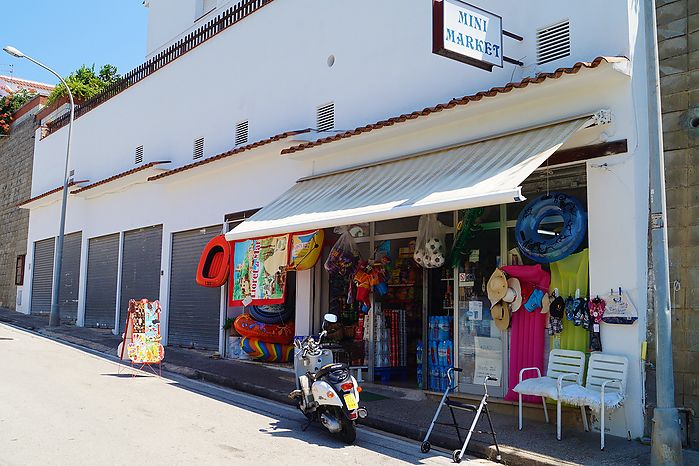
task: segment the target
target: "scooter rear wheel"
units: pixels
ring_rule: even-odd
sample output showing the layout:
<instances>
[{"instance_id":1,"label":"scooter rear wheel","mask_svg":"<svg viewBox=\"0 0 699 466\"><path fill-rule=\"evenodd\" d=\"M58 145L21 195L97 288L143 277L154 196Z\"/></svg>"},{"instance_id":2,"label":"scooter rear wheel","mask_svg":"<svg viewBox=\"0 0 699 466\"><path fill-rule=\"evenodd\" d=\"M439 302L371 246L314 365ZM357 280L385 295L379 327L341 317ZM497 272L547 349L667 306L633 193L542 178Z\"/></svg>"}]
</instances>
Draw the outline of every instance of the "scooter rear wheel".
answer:
<instances>
[{"instance_id":1,"label":"scooter rear wheel","mask_svg":"<svg viewBox=\"0 0 699 466\"><path fill-rule=\"evenodd\" d=\"M337 434L343 442L349 445L353 444L356 439L356 427L354 422L342 416L340 420L342 428L340 432Z\"/></svg>"}]
</instances>

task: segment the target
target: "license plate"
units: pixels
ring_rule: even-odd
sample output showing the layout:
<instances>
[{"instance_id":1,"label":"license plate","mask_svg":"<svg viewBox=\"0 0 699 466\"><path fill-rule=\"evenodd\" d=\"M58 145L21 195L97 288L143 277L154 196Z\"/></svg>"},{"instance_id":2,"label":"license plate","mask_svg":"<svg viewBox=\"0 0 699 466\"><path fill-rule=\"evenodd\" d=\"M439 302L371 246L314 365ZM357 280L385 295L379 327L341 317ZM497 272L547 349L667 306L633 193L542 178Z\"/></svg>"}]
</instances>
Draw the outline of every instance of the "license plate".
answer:
<instances>
[{"instance_id":1,"label":"license plate","mask_svg":"<svg viewBox=\"0 0 699 466\"><path fill-rule=\"evenodd\" d=\"M354 410L358 408L358 404L353 394L345 394L344 397L345 403L349 411L350 410Z\"/></svg>"}]
</instances>

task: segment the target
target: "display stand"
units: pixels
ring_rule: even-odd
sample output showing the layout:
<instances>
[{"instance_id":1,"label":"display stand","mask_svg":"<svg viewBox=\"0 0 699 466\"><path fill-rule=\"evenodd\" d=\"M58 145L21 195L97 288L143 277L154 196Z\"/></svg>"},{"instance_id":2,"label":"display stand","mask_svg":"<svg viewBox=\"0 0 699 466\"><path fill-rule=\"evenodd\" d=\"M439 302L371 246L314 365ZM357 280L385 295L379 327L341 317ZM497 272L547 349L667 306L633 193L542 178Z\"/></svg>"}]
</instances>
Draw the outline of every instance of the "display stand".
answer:
<instances>
[{"instance_id":1,"label":"display stand","mask_svg":"<svg viewBox=\"0 0 699 466\"><path fill-rule=\"evenodd\" d=\"M162 377L162 360L164 356L164 349L161 343L160 326L160 306L158 301L150 302L144 299L139 301L130 299L122 341L118 347L117 352L118 357L122 361L128 356L132 369L143 370L147 367L154 375ZM131 373L134 378L136 373Z\"/></svg>"}]
</instances>

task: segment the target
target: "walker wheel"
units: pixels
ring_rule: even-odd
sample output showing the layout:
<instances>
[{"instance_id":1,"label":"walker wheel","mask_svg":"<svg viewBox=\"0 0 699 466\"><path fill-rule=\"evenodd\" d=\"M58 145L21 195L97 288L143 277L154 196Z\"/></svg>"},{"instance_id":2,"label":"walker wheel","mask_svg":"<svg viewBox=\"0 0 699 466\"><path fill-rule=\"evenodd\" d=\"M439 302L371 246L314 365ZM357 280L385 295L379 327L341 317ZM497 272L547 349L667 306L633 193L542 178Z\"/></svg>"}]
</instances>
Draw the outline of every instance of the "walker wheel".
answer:
<instances>
[{"instance_id":1,"label":"walker wheel","mask_svg":"<svg viewBox=\"0 0 699 466\"><path fill-rule=\"evenodd\" d=\"M459 463L462 461L461 454L461 450L454 450L452 455L452 459L454 463Z\"/></svg>"},{"instance_id":2,"label":"walker wheel","mask_svg":"<svg viewBox=\"0 0 699 466\"><path fill-rule=\"evenodd\" d=\"M421 452L423 453L427 453L431 450L431 446L430 442L426 441L421 444Z\"/></svg>"}]
</instances>

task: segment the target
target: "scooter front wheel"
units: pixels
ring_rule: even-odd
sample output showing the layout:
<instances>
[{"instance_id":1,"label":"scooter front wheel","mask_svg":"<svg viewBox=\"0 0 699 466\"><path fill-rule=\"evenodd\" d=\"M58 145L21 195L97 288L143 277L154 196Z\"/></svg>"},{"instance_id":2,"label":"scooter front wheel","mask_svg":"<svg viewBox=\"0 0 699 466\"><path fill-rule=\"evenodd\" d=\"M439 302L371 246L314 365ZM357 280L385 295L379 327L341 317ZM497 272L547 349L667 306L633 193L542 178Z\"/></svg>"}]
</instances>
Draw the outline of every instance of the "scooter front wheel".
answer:
<instances>
[{"instance_id":1,"label":"scooter front wheel","mask_svg":"<svg viewBox=\"0 0 699 466\"><path fill-rule=\"evenodd\" d=\"M421 444L421 452L424 453L428 453L431 449L431 445L429 441L426 441Z\"/></svg>"},{"instance_id":2,"label":"scooter front wheel","mask_svg":"<svg viewBox=\"0 0 699 466\"><path fill-rule=\"evenodd\" d=\"M461 463L462 459L461 454L461 450L454 450L452 455L452 459L454 463Z\"/></svg>"}]
</instances>

